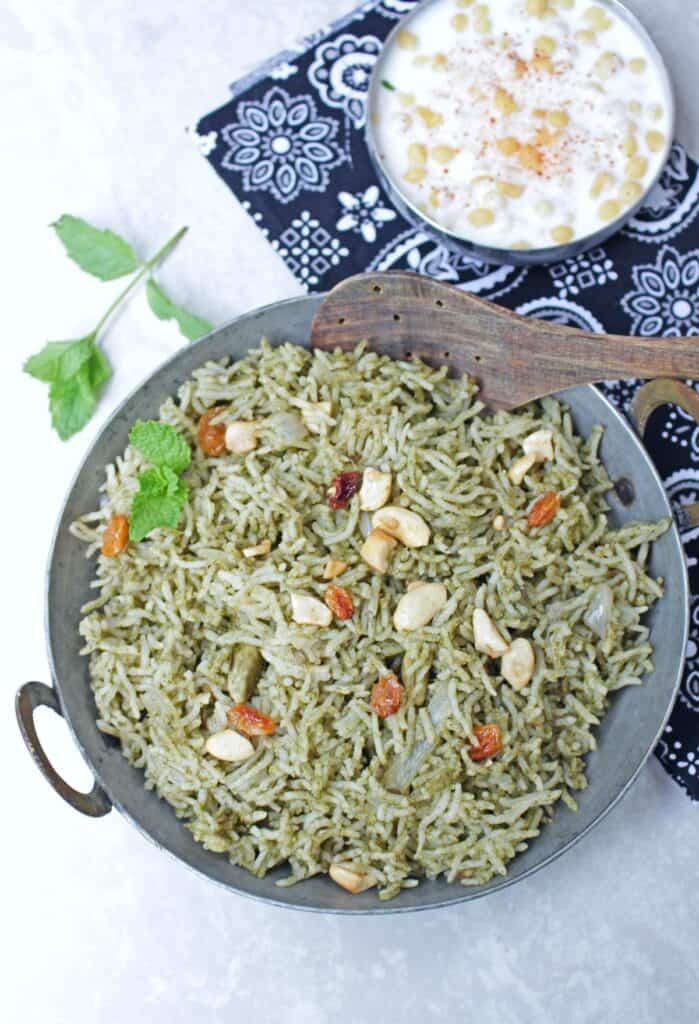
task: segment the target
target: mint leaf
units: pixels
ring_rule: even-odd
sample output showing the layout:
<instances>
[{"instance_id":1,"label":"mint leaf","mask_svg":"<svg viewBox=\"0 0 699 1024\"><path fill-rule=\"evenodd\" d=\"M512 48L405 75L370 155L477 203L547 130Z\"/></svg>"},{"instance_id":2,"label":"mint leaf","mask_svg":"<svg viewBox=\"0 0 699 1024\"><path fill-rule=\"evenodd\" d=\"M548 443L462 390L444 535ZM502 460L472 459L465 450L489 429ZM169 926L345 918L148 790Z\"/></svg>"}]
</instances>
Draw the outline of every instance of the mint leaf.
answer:
<instances>
[{"instance_id":1,"label":"mint leaf","mask_svg":"<svg viewBox=\"0 0 699 1024\"><path fill-rule=\"evenodd\" d=\"M52 224L69 257L85 271L104 281L113 280L135 271L141 265L138 257L128 242L108 229L102 230L94 227L80 218L65 214Z\"/></svg>"},{"instance_id":2,"label":"mint leaf","mask_svg":"<svg viewBox=\"0 0 699 1024\"><path fill-rule=\"evenodd\" d=\"M72 374L58 377L50 383L49 394L49 402L52 424L61 439L66 440L82 429L91 416L103 389L104 384L111 374L111 368L105 356L92 340L91 349L88 355Z\"/></svg>"},{"instance_id":3,"label":"mint leaf","mask_svg":"<svg viewBox=\"0 0 699 1024\"><path fill-rule=\"evenodd\" d=\"M139 477L139 489L134 497L129 518L129 537L135 541L141 541L154 529L165 526L176 527L187 499L187 487L169 466L146 469Z\"/></svg>"},{"instance_id":4,"label":"mint leaf","mask_svg":"<svg viewBox=\"0 0 699 1024\"><path fill-rule=\"evenodd\" d=\"M96 391L101 391L102 387L112 375L112 368L107 358L95 342L90 357L87 363L91 384Z\"/></svg>"},{"instance_id":5,"label":"mint leaf","mask_svg":"<svg viewBox=\"0 0 699 1024\"><path fill-rule=\"evenodd\" d=\"M39 380L49 383L70 378L91 354L94 347L95 337L93 333L83 338L67 341L50 342L38 353L30 357L25 363L23 368L25 372Z\"/></svg>"},{"instance_id":6,"label":"mint leaf","mask_svg":"<svg viewBox=\"0 0 699 1024\"><path fill-rule=\"evenodd\" d=\"M146 497L161 496L173 496L183 492L186 496L186 487L180 480L178 474L169 467L152 467L142 472L139 476L139 489Z\"/></svg>"},{"instance_id":7,"label":"mint leaf","mask_svg":"<svg viewBox=\"0 0 699 1024\"><path fill-rule=\"evenodd\" d=\"M148 303L152 311L159 320L176 320L182 334L189 340L195 340L213 329L212 325L206 320L193 314L172 302L153 278L149 278L146 284L146 294Z\"/></svg>"},{"instance_id":8,"label":"mint leaf","mask_svg":"<svg viewBox=\"0 0 699 1024\"><path fill-rule=\"evenodd\" d=\"M178 476L191 462L191 451L185 439L170 425L151 420L145 421L138 420L130 431L129 440L154 466L141 473L138 479L139 489L133 499L130 517L129 534L132 540L140 541L154 529L165 526L175 527L179 521L188 493L186 484Z\"/></svg>"},{"instance_id":9,"label":"mint leaf","mask_svg":"<svg viewBox=\"0 0 699 1024\"><path fill-rule=\"evenodd\" d=\"M74 377L64 381L56 381L49 386L49 404L52 424L62 441L66 440L82 429L89 419L96 404L96 397L89 380L89 375L82 369Z\"/></svg>"},{"instance_id":10,"label":"mint leaf","mask_svg":"<svg viewBox=\"0 0 699 1024\"><path fill-rule=\"evenodd\" d=\"M178 306L174 306L174 315L179 327L181 334L189 340L194 341L213 331L213 326L208 320L191 313L182 307Z\"/></svg>"},{"instance_id":11,"label":"mint leaf","mask_svg":"<svg viewBox=\"0 0 699 1024\"><path fill-rule=\"evenodd\" d=\"M152 420L146 421L138 420L130 431L129 438L130 443L142 453L148 461L156 466L169 467L177 474L182 472L189 464L191 460L191 450L185 439L171 425Z\"/></svg>"},{"instance_id":12,"label":"mint leaf","mask_svg":"<svg viewBox=\"0 0 699 1024\"><path fill-rule=\"evenodd\" d=\"M98 346L93 333L82 338L70 341L50 342L38 353L28 359L24 365L24 371L39 380L49 383L49 402L52 424L63 441L81 429L89 419L100 395L104 384L111 374L110 364Z\"/></svg>"}]
</instances>

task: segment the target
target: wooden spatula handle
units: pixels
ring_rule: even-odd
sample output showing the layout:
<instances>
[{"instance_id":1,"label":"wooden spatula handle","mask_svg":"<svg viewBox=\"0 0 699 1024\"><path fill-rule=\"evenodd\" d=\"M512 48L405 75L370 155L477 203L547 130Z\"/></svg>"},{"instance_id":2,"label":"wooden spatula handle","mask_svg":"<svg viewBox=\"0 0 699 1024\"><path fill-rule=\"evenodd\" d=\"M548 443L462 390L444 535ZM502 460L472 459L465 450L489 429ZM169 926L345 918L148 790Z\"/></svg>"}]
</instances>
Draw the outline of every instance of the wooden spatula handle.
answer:
<instances>
[{"instance_id":1,"label":"wooden spatula handle","mask_svg":"<svg viewBox=\"0 0 699 1024\"><path fill-rule=\"evenodd\" d=\"M349 348L365 337L372 348L401 360L415 355L434 365L448 364L455 372L468 373L480 381L482 401L494 408L514 408L530 400L577 384L632 377L699 378L699 337L645 338L592 333L546 321L526 318L448 284L407 272L357 274L333 288L319 308L311 330L311 345L324 348Z\"/></svg>"}]
</instances>

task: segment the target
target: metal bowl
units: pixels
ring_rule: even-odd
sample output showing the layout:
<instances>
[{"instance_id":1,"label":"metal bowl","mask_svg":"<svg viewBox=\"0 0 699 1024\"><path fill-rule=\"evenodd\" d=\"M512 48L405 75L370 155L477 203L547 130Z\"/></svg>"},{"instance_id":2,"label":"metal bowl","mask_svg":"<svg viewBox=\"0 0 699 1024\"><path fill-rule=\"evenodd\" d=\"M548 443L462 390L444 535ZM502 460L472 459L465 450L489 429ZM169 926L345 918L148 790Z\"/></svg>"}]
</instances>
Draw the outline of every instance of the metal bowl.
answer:
<instances>
[{"instance_id":1,"label":"metal bowl","mask_svg":"<svg viewBox=\"0 0 699 1024\"><path fill-rule=\"evenodd\" d=\"M134 420L157 417L159 407L205 360L240 359L265 336L274 344L289 341L307 347L311 322L321 295L278 302L232 321L204 339L181 350L158 369L118 407L90 449L69 489L53 538L46 579L46 634L54 688L33 682L21 687L17 700L19 723L30 751L53 787L77 809L97 817L115 806L149 839L190 867L232 891L283 906L307 910L346 913L386 913L432 908L471 900L511 885L552 861L590 830L625 793L654 747L670 712L681 676L688 626L688 585L679 535L675 525L652 546L651 571L664 577L666 593L648 616L655 652L655 668L642 687L619 691L597 732L598 749L587 758L589 787L580 794L577 814L559 804L554 819L528 849L509 864L508 874L475 889L439 881L423 881L418 888L404 890L387 904L379 901L374 890L353 897L321 875L291 888L274 887L281 869L261 880L198 844L168 804L144 786L143 773L125 761L118 742L99 731L86 658L79 655L81 640L78 631L81 605L89 599L94 562L84 558L84 545L69 533L70 522L98 505L105 466L123 452ZM628 507L612 496L612 520L617 524L633 519L653 519L670 515L667 497L649 457L629 426L594 387L581 386L562 393L579 431L585 434L598 422L606 428L601 455L612 477L629 481L619 492L632 499ZM79 794L59 777L43 752L33 721L33 710L42 703L63 714L97 782L91 794Z\"/></svg>"},{"instance_id":2,"label":"metal bowl","mask_svg":"<svg viewBox=\"0 0 699 1024\"><path fill-rule=\"evenodd\" d=\"M619 0L594 0L597 4L608 8L629 24L643 40L659 66L664 81L670 115L670 129L658 171L638 201L624 211L621 216L593 233L574 240L568 244L528 250L514 250L488 247L452 233L417 208L388 173L379 153L372 115L376 107L384 71L385 53L399 32L408 28L413 20L426 6L444 0L423 0L399 21L385 39L381 53L372 71L368 92L365 140L374 169L391 202L408 222L430 234L436 241L452 251L469 254L490 263L527 266L555 263L578 255L601 244L623 227L645 203L648 196L659 180L670 153L675 130L676 108L673 86L667 67L652 38L637 17Z\"/></svg>"}]
</instances>

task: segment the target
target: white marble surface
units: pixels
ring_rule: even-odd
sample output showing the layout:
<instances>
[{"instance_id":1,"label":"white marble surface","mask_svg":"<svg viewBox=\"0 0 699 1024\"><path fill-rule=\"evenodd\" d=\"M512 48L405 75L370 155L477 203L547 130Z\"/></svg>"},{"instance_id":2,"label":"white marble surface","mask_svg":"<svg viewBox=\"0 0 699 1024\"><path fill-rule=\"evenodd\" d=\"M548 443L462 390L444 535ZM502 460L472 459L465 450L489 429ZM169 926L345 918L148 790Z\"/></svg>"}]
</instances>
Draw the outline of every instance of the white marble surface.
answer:
<instances>
[{"instance_id":1,"label":"white marble surface","mask_svg":"<svg viewBox=\"0 0 699 1024\"><path fill-rule=\"evenodd\" d=\"M161 276L174 295L214 321L299 291L289 274L188 141L182 128L224 99L228 82L300 34L343 12L351 0L150 0L30 0L0 2L0 103L2 107L3 342L0 349L6 487L1 504L3 551L1 578L5 712L0 718L0 755L6 796L1 882L4 943L0 1017L18 1024L119 1024L131 1020L162 1024L240 1020L302 1024L479 1020L483 1024L526 1024L543 1021L689 1024L696 1019L699 988L699 814L653 759L625 801L592 835L550 868L497 897L452 910L378 920L348 920L270 909L224 893L157 852L115 813L97 822L82 818L60 801L38 775L21 745L9 706L15 685L27 678L48 679L42 632L42 574L53 519L64 489L89 441L120 397L181 342L174 330L151 319L139 295L110 330L106 347L117 368L97 417L81 435L62 446L49 431L41 386L18 373L20 363L47 338L69 337L92 325L116 287L90 281L67 262L45 225L66 210L121 229L143 250L152 250L183 222L191 233ZM696 54L699 50L699 6L692 0L634 0L670 60L680 91L680 137L698 152ZM71 780L85 784L89 776L60 722L47 712L39 722L49 751Z\"/></svg>"}]
</instances>

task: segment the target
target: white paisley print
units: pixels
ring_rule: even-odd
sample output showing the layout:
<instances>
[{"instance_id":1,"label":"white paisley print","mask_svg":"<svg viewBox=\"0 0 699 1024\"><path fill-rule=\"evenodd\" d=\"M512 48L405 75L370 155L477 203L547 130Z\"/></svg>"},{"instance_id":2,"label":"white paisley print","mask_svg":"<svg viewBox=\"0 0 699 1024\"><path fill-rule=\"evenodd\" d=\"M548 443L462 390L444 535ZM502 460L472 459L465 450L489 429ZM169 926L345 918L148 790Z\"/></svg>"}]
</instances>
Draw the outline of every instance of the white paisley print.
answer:
<instances>
[{"instance_id":1,"label":"white paisley print","mask_svg":"<svg viewBox=\"0 0 699 1024\"><path fill-rule=\"evenodd\" d=\"M322 44L315 50L315 58L308 71L309 82L315 86L324 102L331 107L342 109L351 120L355 128L361 128L365 123L366 97L371 73L381 47L381 41L374 36L357 37L350 34L344 34Z\"/></svg>"},{"instance_id":2,"label":"white paisley print","mask_svg":"<svg viewBox=\"0 0 699 1024\"><path fill-rule=\"evenodd\" d=\"M570 258L549 268L554 285L561 299L577 295L583 290L615 281L619 278L613 262L607 254L604 248L599 247L575 257Z\"/></svg>"},{"instance_id":3,"label":"white paisley print","mask_svg":"<svg viewBox=\"0 0 699 1024\"><path fill-rule=\"evenodd\" d=\"M338 200L343 210L342 215L336 225L338 231L354 231L361 234L365 242L371 244L376 240L378 228L383 224L396 219L397 213L382 204L379 188L375 185L371 185L363 192L352 193L343 191L339 193Z\"/></svg>"},{"instance_id":4,"label":"white paisley print","mask_svg":"<svg viewBox=\"0 0 699 1024\"><path fill-rule=\"evenodd\" d=\"M694 544L699 538L699 527L692 526L683 515L683 507L699 503L699 473L696 469L688 468L679 470L671 474L664 479L664 485L674 511L684 548L688 568L693 569L697 564L697 558L691 553L694 549Z\"/></svg>"},{"instance_id":5,"label":"white paisley print","mask_svg":"<svg viewBox=\"0 0 699 1024\"><path fill-rule=\"evenodd\" d=\"M634 396L642 383L641 379L631 378L631 379L615 381L611 380L605 381L601 384L601 389L617 408L623 412L628 413Z\"/></svg>"},{"instance_id":6,"label":"white paisley print","mask_svg":"<svg viewBox=\"0 0 699 1024\"><path fill-rule=\"evenodd\" d=\"M350 254L348 248L330 234L309 211L304 210L277 239L272 241L272 246L284 260L291 272L306 286L316 286L321 276Z\"/></svg>"},{"instance_id":7,"label":"white paisley print","mask_svg":"<svg viewBox=\"0 0 699 1024\"><path fill-rule=\"evenodd\" d=\"M302 190L322 191L328 184L330 170L345 159L343 151L335 140L337 125L336 121L318 115L313 99L308 95L292 96L279 86L267 91L261 101L242 101L237 106L238 121L224 126L221 133L229 148L222 160L222 167L241 173L245 191L269 191L278 202L287 203L295 199Z\"/></svg>"},{"instance_id":8,"label":"white paisley print","mask_svg":"<svg viewBox=\"0 0 699 1024\"><path fill-rule=\"evenodd\" d=\"M190 134L200 153L204 156L209 156L215 150L217 143L217 131L211 131L201 135L195 130Z\"/></svg>"},{"instance_id":9,"label":"white paisley print","mask_svg":"<svg viewBox=\"0 0 699 1024\"><path fill-rule=\"evenodd\" d=\"M298 72L298 67L292 63L286 61L282 61L273 68L270 72L270 77L275 80L285 80L291 77Z\"/></svg>"},{"instance_id":10,"label":"white paisley print","mask_svg":"<svg viewBox=\"0 0 699 1024\"><path fill-rule=\"evenodd\" d=\"M658 182L654 187L642 207L622 231L625 235L637 241L655 245L669 241L689 227L699 212L699 173L696 166L690 163L686 151L676 143L672 148L668 162Z\"/></svg>"},{"instance_id":11,"label":"white paisley print","mask_svg":"<svg viewBox=\"0 0 699 1024\"><path fill-rule=\"evenodd\" d=\"M671 770L676 767L682 771L677 778L684 786L683 776L687 776L687 783L695 779L699 773L699 745L692 747L687 746L673 735L673 726L667 726L658 746L661 760L669 765Z\"/></svg>"},{"instance_id":12,"label":"white paisley print","mask_svg":"<svg viewBox=\"0 0 699 1024\"><path fill-rule=\"evenodd\" d=\"M557 297L535 299L522 304L515 309L521 315L531 316L551 322L584 330L599 332L604 332L604 326L588 309L567 299L556 296Z\"/></svg>"},{"instance_id":13,"label":"white paisley print","mask_svg":"<svg viewBox=\"0 0 699 1024\"><path fill-rule=\"evenodd\" d=\"M699 597L693 597L691 601L690 624L690 636L687 647L687 668L680 692L680 699L693 711L699 714Z\"/></svg>"},{"instance_id":14,"label":"white paisley print","mask_svg":"<svg viewBox=\"0 0 699 1024\"><path fill-rule=\"evenodd\" d=\"M665 246L660 251L654 264L642 264L632 268L632 278L636 287L621 299L621 306L632 319L631 333L640 335L669 337L699 334L699 249L682 255L673 247Z\"/></svg>"},{"instance_id":15,"label":"white paisley print","mask_svg":"<svg viewBox=\"0 0 699 1024\"><path fill-rule=\"evenodd\" d=\"M661 437L665 441L688 451L693 462L699 462L699 428L694 418L678 406L669 406L666 417L661 428ZM692 382L686 382L691 386Z\"/></svg>"},{"instance_id":16,"label":"white paisley print","mask_svg":"<svg viewBox=\"0 0 699 1024\"><path fill-rule=\"evenodd\" d=\"M374 9L379 13L389 18L398 19L412 9L416 4L418 0L382 0L378 4L374 1L366 6Z\"/></svg>"},{"instance_id":17,"label":"white paisley print","mask_svg":"<svg viewBox=\"0 0 699 1024\"><path fill-rule=\"evenodd\" d=\"M467 253L456 253L435 242L431 235L417 228L402 231L376 254L366 269L383 271L405 269L417 272L449 283L453 283L464 289L489 298L495 298L513 289L525 279L528 270L507 265L494 265Z\"/></svg>"}]
</instances>

